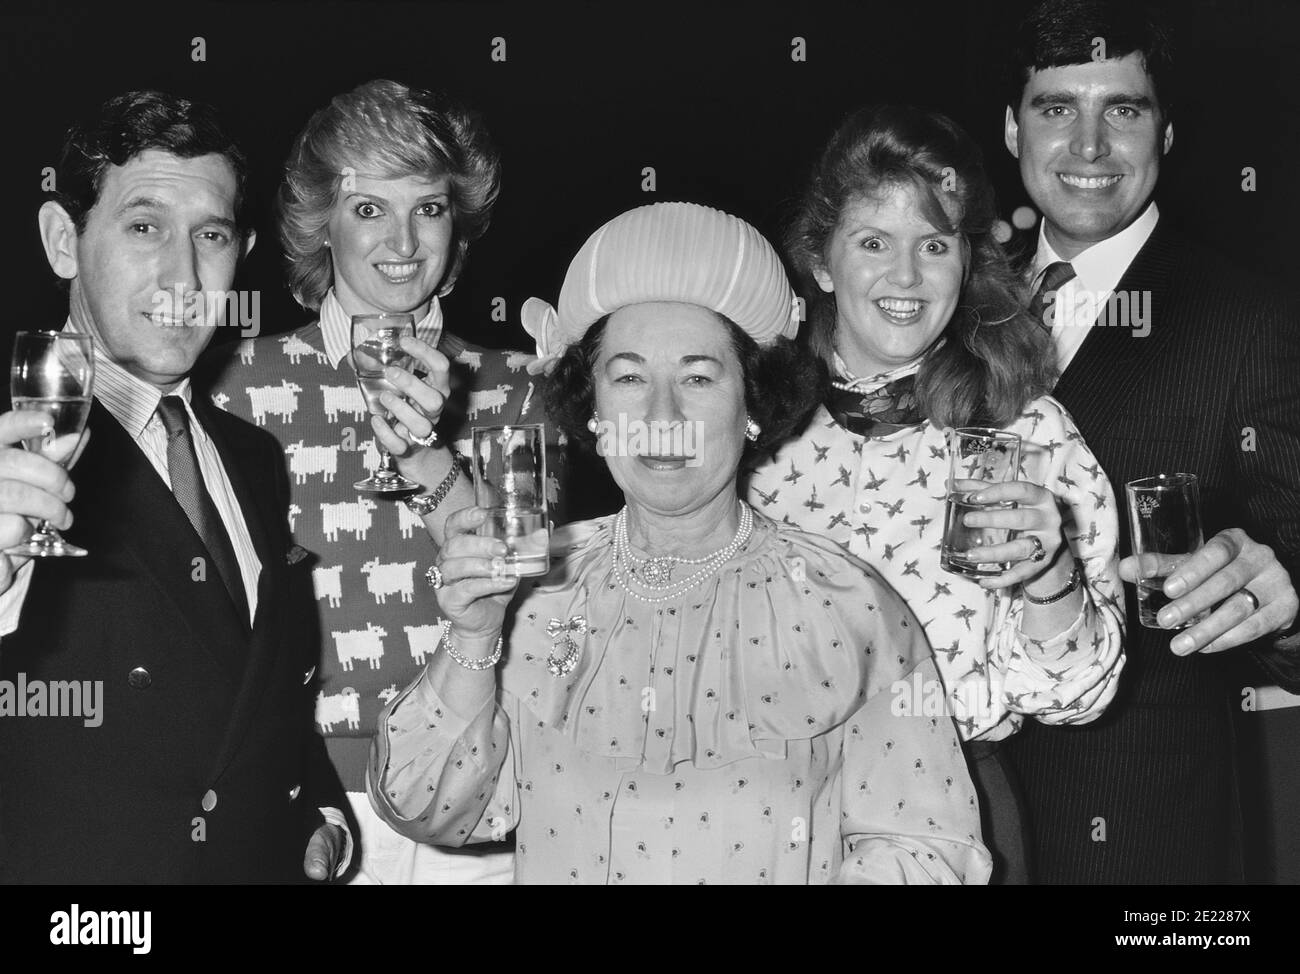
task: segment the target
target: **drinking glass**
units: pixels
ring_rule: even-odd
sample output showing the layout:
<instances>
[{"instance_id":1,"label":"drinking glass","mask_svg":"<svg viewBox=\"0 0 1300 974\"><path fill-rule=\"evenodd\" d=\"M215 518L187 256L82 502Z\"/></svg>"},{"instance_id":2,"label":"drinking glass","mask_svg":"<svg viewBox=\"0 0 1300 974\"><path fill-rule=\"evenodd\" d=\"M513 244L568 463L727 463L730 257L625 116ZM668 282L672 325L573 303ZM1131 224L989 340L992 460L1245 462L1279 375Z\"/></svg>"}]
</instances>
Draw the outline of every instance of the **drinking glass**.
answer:
<instances>
[{"instance_id":1,"label":"drinking glass","mask_svg":"<svg viewBox=\"0 0 1300 974\"><path fill-rule=\"evenodd\" d=\"M480 427L472 428L472 460L476 505L485 509L488 516L478 532L482 536L503 540L508 547L503 574L522 577L546 574L549 569L549 529L546 494L545 426L541 424Z\"/></svg>"},{"instance_id":2,"label":"drinking glass","mask_svg":"<svg viewBox=\"0 0 1300 974\"><path fill-rule=\"evenodd\" d=\"M401 337L414 337L414 317L409 314L367 314L352 316L351 339L352 350L351 359L359 387L370 413L383 416L391 422L391 413L379 400L384 391L401 395L384 376L384 369L389 365L409 369L412 359L400 346ZM370 493L396 493L419 489L420 485L400 475L390 452L377 442L380 463L372 475L352 485L355 489Z\"/></svg>"},{"instance_id":3,"label":"drinking glass","mask_svg":"<svg viewBox=\"0 0 1300 974\"><path fill-rule=\"evenodd\" d=\"M943 570L970 577L995 576L1009 569L1010 564L981 560L980 548L1006 543L1010 538L1011 528L968 527L963 522L964 515L974 512L1012 509L1017 505L1011 501L977 503L971 499L975 493L994 484L1017 480L1020 461L1021 440L1018 434L996 429L972 427L953 430L948 437L949 467L949 484L940 562Z\"/></svg>"},{"instance_id":4,"label":"drinking glass","mask_svg":"<svg viewBox=\"0 0 1300 974\"><path fill-rule=\"evenodd\" d=\"M51 433L26 439L23 444L27 450L38 453L66 467L76 450L87 421L92 399L94 369L93 340L90 336L48 331L16 333L11 366L11 397L14 410L43 410L54 419ZM35 557L78 557L87 555L87 550L67 542L46 520L42 520L28 542L5 549L5 554Z\"/></svg>"},{"instance_id":5,"label":"drinking glass","mask_svg":"<svg viewBox=\"0 0 1300 974\"><path fill-rule=\"evenodd\" d=\"M1165 629L1156 620L1159 610L1172 601L1163 591L1165 579L1202 546L1198 477L1192 474L1174 473L1139 479L1126 484L1133 553L1139 556L1139 578L1136 584L1139 620L1144 628ZM1182 629L1202 621L1210 613L1202 613L1171 628Z\"/></svg>"}]
</instances>

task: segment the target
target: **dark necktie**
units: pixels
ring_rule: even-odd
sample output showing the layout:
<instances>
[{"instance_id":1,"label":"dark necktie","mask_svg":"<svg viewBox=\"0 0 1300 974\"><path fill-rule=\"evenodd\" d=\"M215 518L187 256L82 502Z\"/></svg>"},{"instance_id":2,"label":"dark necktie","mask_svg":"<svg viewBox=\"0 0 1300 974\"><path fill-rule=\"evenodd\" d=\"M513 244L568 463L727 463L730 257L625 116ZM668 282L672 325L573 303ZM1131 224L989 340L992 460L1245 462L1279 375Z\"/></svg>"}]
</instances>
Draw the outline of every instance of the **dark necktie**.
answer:
<instances>
[{"instance_id":1,"label":"dark necktie","mask_svg":"<svg viewBox=\"0 0 1300 974\"><path fill-rule=\"evenodd\" d=\"M1052 328L1052 323L1050 311L1054 307L1056 291L1066 283L1076 277L1076 273L1071 264L1065 261L1056 261L1046 267L1040 284L1030 301L1028 309L1030 315L1043 327L1050 332Z\"/></svg>"},{"instance_id":2,"label":"dark necktie","mask_svg":"<svg viewBox=\"0 0 1300 974\"><path fill-rule=\"evenodd\" d=\"M206 547L213 563L209 568L215 569L231 598L242 623L248 627L249 609L242 576L234 550L219 513L204 483L190 431L188 417L183 400L175 395L161 398L157 411L168 435L167 454L168 470L173 493L197 533Z\"/></svg>"}]
</instances>

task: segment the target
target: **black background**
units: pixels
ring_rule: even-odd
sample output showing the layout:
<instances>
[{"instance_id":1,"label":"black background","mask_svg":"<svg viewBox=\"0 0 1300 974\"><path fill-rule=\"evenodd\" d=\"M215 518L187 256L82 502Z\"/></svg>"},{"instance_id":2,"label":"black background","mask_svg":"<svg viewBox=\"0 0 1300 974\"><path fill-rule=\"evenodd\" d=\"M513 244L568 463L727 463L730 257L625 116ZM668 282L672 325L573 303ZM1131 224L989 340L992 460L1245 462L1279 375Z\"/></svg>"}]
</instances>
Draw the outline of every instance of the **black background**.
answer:
<instances>
[{"instance_id":1,"label":"black background","mask_svg":"<svg viewBox=\"0 0 1300 974\"><path fill-rule=\"evenodd\" d=\"M528 347L516 318L520 304L534 294L555 301L569 259L595 227L629 207L661 200L685 200L717 206L749 220L775 240L806 171L842 115L864 103L895 100L939 109L953 116L983 146L1005 218L1028 202L1002 138L1004 107L1002 56L1008 31L1024 2L795 2L774 6L659 3L200 3L71 5L9 0L0 19L0 80L4 117L0 172L6 228L0 238L7 310L0 319L0 349L17 329L59 327L67 312L64 292L46 265L36 229L43 168L55 165L65 126L113 94L147 86L210 102L221 109L250 152L261 236L235 287L260 292L262 333L284 332L310 320L283 288L269 205L290 143L311 112L339 93L376 76L447 91L483 113L504 159L503 191L487 236L473 246L466 272L444 306L449 329L483 345ZM1227 264L1248 264L1290 280L1300 217L1300 84L1300 5L1292 0L1190 0L1167 5L1179 41L1180 87L1173 152L1166 158L1157 191L1163 217L1215 249ZM1252 782L1273 823L1258 838L1256 878L1300 882L1300 838L1294 828L1300 792L1291 742L1300 736L1300 708L1261 714L1263 771ZM505 297L510 321L493 324L489 313L495 298ZM641 191L643 167L655 168L657 192ZM807 62L790 59L795 37L806 40ZM1241 190L1245 166L1256 170L1256 192ZM506 62L490 58L496 37L506 39ZM1017 231L1013 245L1032 249L1034 233ZM205 40L206 61L191 59L195 37Z\"/></svg>"},{"instance_id":2,"label":"black background","mask_svg":"<svg viewBox=\"0 0 1300 974\"><path fill-rule=\"evenodd\" d=\"M504 160L503 191L488 234L471 249L469 266L445 307L450 329L488 346L527 345L516 311L529 295L555 301L568 261L595 227L629 207L662 199L712 204L749 220L774 239L810 165L842 115L869 101L901 101L939 109L953 116L983 145L1005 218L1027 201L1002 140L1004 39L1023 2L888 2L759 5L538 3L204 3L68 5L10 3L3 16L4 149L0 157L10 230L2 237L11 308L0 329L59 326L66 302L44 260L36 230L43 167L55 165L64 127L113 93L149 86L209 102L221 109L250 150L261 237L236 286L261 292L262 332L283 332L310 320L284 289L269 205L291 142L311 113L336 94L377 76L448 91L483 113ZM1180 43L1181 82L1174 145L1158 184L1163 216L1218 249L1227 260L1287 274L1300 215L1298 176L1300 5L1291 0L1193 0L1168 6ZM495 297L505 297L510 321L499 325L488 317ZM642 192L642 168L656 170L657 193ZM1258 191L1242 192L1242 168L1256 170ZM493 37L505 38L507 61L491 60ZM806 40L807 62L790 59L795 36ZM195 36L206 42L206 61L191 60ZM1017 242L1032 246L1033 234L1017 233Z\"/></svg>"}]
</instances>

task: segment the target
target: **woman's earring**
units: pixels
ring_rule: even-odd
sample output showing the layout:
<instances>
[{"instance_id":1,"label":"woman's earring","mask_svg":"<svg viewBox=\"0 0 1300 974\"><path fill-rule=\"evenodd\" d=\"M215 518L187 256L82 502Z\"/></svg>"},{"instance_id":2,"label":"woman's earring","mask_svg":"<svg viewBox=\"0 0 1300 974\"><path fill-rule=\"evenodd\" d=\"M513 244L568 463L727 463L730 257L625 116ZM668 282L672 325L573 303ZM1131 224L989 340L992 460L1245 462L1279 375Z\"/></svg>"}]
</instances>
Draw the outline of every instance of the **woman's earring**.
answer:
<instances>
[{"instance_id":1,"label":"woman's earring","mask_svg":"<svg viewBox=\"0 0 1300 974\"><path fill-rule=\"evenodd\" d=\"M744 437L751 442L756 441L761 432L761 426L750 417L747 416Z\"/></svg>"},{"instance_id":2,"label":"woman's earring","mask_svg":"<svg viewBox=\"0 0 1300 974\"><path fill-rule=\"evenodd\" d=\"M328 239L324 241L324 247L329 248L331 245L329 240Z\"/></svg>"},{"instance_id":3,"label":"woman's earring","mask_svg":"<svg viewBox=\"0 0 1300 974\"><path fill-rule=\"evenodd\" d=\"M599 429L599 422L598 415L593 411L593 417L587 422L586 427L591 433L596 434Z\"/></svg>"}]
</instances>

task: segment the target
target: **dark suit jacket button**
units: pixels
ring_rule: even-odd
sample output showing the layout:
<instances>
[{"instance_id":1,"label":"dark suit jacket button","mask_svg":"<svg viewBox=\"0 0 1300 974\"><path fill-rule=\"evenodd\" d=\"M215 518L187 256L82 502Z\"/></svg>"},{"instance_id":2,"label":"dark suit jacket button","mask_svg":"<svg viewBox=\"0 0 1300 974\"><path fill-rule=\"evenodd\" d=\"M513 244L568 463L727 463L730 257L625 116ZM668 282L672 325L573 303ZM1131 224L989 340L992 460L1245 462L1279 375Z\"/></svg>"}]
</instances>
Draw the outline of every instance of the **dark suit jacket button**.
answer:
<instances>
[{"instance_id":1,"label":"dark suit jacket button","mask_svg":"<svg viewBox=\"0 0 1300 974\"><path fill-rule=\"evenodd\" d=\"M136 667L131 670L128 676L128 682L129 686L135 689L146 689L150 687L152 682L152 677L148 670L143 667Z\"/></svg>"}]
</instances>

